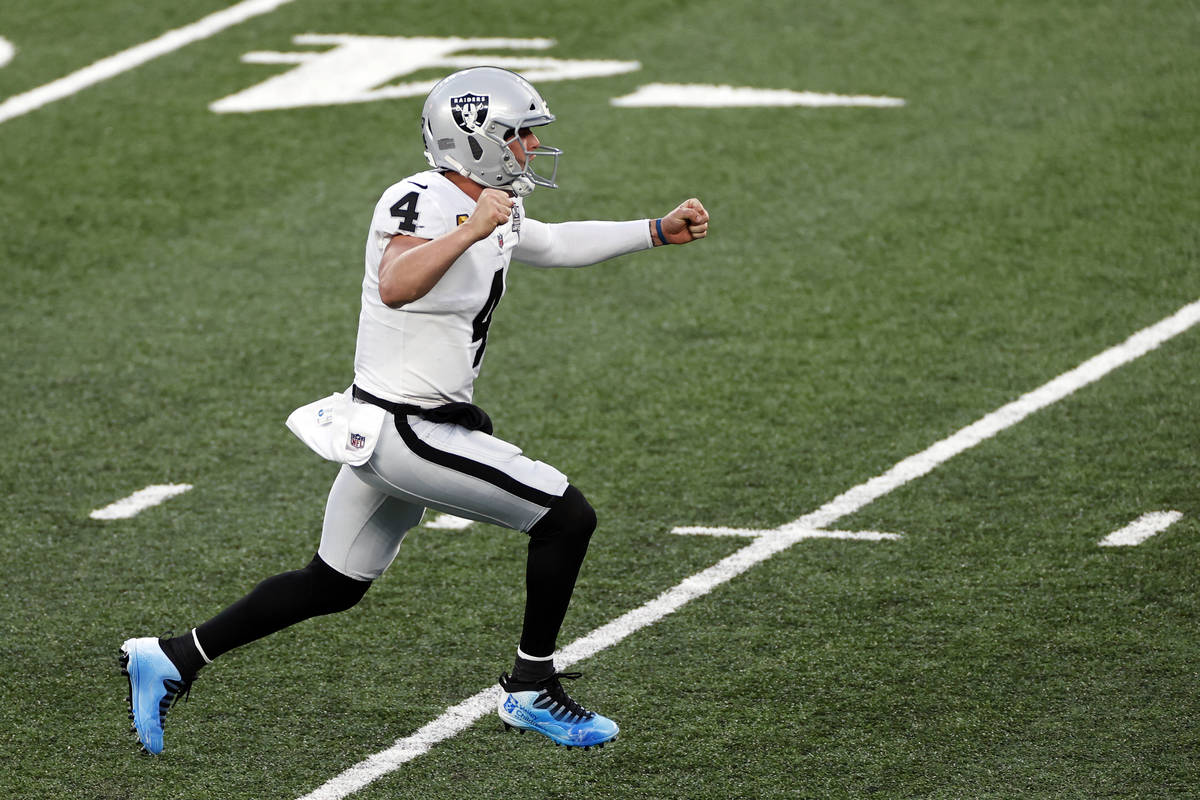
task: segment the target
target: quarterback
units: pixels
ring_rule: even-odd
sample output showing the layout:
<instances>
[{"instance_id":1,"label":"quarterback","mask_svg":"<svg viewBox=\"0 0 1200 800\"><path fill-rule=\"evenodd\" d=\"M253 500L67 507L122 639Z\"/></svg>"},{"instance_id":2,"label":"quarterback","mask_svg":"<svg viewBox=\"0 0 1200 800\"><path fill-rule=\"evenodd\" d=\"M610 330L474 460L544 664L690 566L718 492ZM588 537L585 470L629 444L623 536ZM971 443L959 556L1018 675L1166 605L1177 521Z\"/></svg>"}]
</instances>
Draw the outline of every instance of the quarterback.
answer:
<instances>
[{"instance_id":1,"label":"quarterback","mask_svg":"<svg viewBox=\"0 0 1200 800\"><path fill-rule=\"evenodd\" d=\"M537 731L560 745L584 748L603 745L618 736L614 721L584 707L565 691L561 679L580 677L554 668L556 643L597 518L582 492L554 467L526 456L520 448L496 436L487 413L472 404L473 386L484 360L492 318L506 290L511 260L537 267L577 267L660 245L684 244L707 236L708 214L700 201L690 198L661 218L549 224L527 217L523 200L538 187L555 188L560 150L542 145L537 131L555 120L539 92L520 75L494 67L475 67L448 75L431 90L422 109L421 128L430 168L387 187L374 209L367 236L353 387L295 412L288 425L324 457L343 463L329 493L318 551L305 567L266 578L241 599L182 636L129 638L121 647L121 665L128 678L131 725L146 752L162 752L164 716L204 666L225 653L308 618L351 609L393 561L405 535L429 508L527 533L526 609L512 668L501 676L498 714L506 728Z\"/></svg>"}]
</instances>

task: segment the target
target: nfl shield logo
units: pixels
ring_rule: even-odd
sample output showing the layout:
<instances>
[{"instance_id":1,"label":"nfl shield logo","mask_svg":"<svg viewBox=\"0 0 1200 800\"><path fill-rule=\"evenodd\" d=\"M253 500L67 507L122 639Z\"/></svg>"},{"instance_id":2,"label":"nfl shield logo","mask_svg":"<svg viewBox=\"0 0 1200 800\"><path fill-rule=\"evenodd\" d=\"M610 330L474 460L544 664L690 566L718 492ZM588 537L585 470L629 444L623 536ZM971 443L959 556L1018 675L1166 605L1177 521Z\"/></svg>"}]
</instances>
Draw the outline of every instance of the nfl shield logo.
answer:
<instances>
[{"instance_id":1,"label":"nfl shield logo","mask_svg":"<svg viewBox=\"0 0 1200 800\"><path fill-rule=\"evenodd\" d=\"M467 94L450 99L452 117L459 128L469 135L479 131L487 117L489 101L489 96L485 95Z\"/></svg>"},{"instance_id":2,"label":"nfl shield logo","mask_svg":"<svg viewBox=\"0 0 1200 800\"><path fill-rule=\"evenodd\" d=\"M363 449L366 440L364 435L356 433L350 433L349 446L354 449Z\"/></svg>"}]
</instances>

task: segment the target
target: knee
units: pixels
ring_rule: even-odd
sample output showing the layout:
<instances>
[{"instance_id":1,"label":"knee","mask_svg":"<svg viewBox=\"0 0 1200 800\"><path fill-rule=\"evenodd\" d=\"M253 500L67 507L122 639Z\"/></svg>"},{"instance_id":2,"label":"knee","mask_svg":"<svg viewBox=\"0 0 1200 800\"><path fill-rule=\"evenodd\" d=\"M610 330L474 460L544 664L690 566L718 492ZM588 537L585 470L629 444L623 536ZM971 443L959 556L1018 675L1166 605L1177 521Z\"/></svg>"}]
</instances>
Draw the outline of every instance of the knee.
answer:
<instances>
[{"instance_id":1,"label":"knee","mask_svg":"<svg viewBox=\"0 0 1200 800\"><path fill-rule=\"evenodd\" d=\"M568 534L586 539L590 538L597 525L597 518L594 510L582 493L574 485L570 485L561 497L551 507L549 511L530 529L529 533L532 538L539 538L554 534Z\"/></svg>"},{"instance_id":2,"label":"knee","mask_svg":"<svg viewBox=\"0 0 1200 800\"><path fill-rule=\"evenodd\" d=\"M314 555L313 559L303 570L308 576L314 602L318 605L317 615L347 611L359 602L371 585L371 581L364 581L349 577L332 568L318 556Z\"/></svg>"}]
</instances>

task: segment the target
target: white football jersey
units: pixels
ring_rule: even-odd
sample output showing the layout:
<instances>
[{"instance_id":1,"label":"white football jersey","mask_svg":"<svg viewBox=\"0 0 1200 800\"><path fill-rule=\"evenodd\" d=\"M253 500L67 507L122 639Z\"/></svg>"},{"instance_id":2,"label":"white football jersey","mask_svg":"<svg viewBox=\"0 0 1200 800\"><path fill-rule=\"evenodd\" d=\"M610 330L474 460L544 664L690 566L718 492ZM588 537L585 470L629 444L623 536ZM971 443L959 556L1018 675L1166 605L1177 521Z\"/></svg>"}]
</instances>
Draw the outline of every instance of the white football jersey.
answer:
<instances>
[{"instance_id":1,"label":"white football jersey","mask_svg":"<svg viewBox=\"0 0 1200 800\"><path fill-rule=\"evenodd\" d=\"M452 230L471 215L477 203L438 171L425 171L388 187L375 207L367 239L355 362L355 384L383 399L429 407L455 402L470 402L487 343L488 329L495 309L504 294L508 269L520 235L524 211L522 199L517 197L510 221L464 252L427 295L398 309L387 308L379 296L379 267L383 253L393 235L404 234L431 240Z\"/></svg>"}]
</instances>

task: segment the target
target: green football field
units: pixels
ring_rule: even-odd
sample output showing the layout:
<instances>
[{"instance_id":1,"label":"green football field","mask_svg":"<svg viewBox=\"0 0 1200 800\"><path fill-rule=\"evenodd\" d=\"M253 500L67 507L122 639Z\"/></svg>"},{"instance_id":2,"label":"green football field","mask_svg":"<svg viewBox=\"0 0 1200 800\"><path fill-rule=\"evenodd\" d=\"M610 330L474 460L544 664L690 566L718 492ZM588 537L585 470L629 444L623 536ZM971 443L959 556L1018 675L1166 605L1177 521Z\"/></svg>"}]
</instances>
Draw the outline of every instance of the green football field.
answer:
<instances>
[{"instance_id":1,"label":"green football field","mask_svg":"<svg viewBox=\"0 0 1200 800\"><path fill-rule=\"evenodd\" d=\"M0 250L5 437L0 440L0 797L37 799L734 798L1176 798L1200 796L1200 140L1200 16L1191 2L658 2L498 2L6 0L0 19ZM511 665L523 602L524 535L478 523L457 530L432 511L357 608L307 622L219 658L169 714L163 755L141 756L129 729L117 651L124 638L187 631L269 576L310 560L335 466L310 453L282 424L293 408L350 385L367 222L384 188L425 166L418 128L424 84L471 62L529 70L558 118L541 139L564 149L557 190L538 189L526 206L540 220L653 218L696 196L712 213L708 239L576 270L512 268L475 395L504 438L569 474L601 519L559 645L579 655L572 695L621 724L620 739L599 752L566 751L539 737L505 734L495 714L462 709ZM94 519L91 512L161 484L192 488L128 518Z\"/></svg>"}]
</instances>

